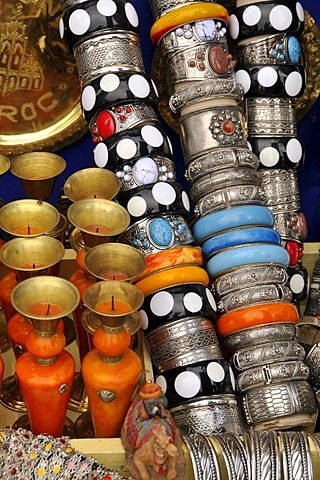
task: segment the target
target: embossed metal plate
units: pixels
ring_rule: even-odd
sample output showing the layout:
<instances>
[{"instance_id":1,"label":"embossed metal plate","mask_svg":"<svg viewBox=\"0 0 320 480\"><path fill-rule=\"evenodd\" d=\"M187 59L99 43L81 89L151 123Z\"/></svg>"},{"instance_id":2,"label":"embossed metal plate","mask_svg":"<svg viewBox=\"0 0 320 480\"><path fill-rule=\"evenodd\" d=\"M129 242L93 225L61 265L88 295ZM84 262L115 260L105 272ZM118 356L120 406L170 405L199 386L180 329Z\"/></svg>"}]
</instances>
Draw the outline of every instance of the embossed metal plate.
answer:
<instances>
[{"instance_id":1,"label":"embossed metal plate","mask_svg":"<svg viewBox=\"0 0 320 480\"><path fill-rule=\"evenodd\" d=\"M60 39L58 24L62 11L58 0L8 0L1 2L0 15L0 153L10 157L30 151L42 150L55 151L71 143L81 137L88 130L79 105L80 89L77 69L72 55L68 52L66 43Z\"/></svg>"}]
</instances>

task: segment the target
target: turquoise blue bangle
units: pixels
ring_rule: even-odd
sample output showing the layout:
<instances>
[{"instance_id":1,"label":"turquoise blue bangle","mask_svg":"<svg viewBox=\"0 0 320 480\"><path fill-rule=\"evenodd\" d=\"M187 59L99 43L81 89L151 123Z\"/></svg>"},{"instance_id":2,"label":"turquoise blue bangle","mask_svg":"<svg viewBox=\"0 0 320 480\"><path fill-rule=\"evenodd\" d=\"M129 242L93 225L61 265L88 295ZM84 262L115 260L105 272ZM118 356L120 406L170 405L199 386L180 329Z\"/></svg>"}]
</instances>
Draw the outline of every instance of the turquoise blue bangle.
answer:
<instances>
[{"instance_id":1,"label":"turquoise blue bangle","mask_svg":"<svg viewBox=\"0 0 320 480\"><path fill-rule=\"evenodd\" d=\"M278 245L262 244L242 246L223 251L213 256L207 263L207 271L210 276L214 278L218 276L224 272L236 267L253 264L275 264L287 268L289 264L289 254L284 248Z\"/></svg>"},{"instance_id":2,"label":"turquoise blue bangle","mask_svg":"<svg viewBox=\"0 0 320 480\"><path fill-rule=\"evenodd\" d=\"M217 252L218 252L226 248L247 244L251 244L260 243L280 245L281 238L278 232L269 227L252 227L250 228L240 228L236 229L216 235L205 241L202 246L202 252L204 257L208 259Z\"/></svg>"},{"instance_id":3,"label":"turquoise blue bangle","mask_svg":"<svg viewBox=\"0 0 320 480\"><path fill-rule=\"evenodd\" d=\"M199 245L206 239L214 235L223 231L239 227L252 226L260 226L273 227L274 223L274 218L272 212L267 207L256 205L249 205L247 206L241 206L232 208L206 215L199 219L193 226L193 231L195 240Z\"/></svg>"}]
</instances>

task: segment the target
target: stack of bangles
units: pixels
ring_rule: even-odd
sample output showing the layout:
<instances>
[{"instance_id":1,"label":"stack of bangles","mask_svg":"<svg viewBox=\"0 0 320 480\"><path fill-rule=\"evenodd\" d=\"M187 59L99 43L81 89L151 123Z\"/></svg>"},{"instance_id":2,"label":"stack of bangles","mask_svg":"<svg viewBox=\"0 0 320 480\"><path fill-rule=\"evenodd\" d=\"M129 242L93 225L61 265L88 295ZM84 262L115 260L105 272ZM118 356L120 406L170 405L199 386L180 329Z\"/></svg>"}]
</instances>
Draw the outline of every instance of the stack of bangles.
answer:
<instances>
[{"instance_id":1,"label":"stack of bangles","mask_svg":"<svg viewBox=\"0 0 320 480\"><path fill-rule=\"evenodd\" d=\"M213 297L217 306L216 332L225 342L225 350L235 373L246 426L258 429L300 428L313 425L316 408L312 387L308 382L308 369L304 362L304 349L297 341L295 327L298 321L298 303L305 291L301 286L301 269L302 243L306 234L304 218L299 211L299 193L296 172L303 162L303 146L297 138L294 98L302 95L304 88L304 69L301 64L301 51L298 37L304 28L304 11L299 1L279 0L257 2L241 1L230 15L223 6L202 1L178 0L169 3L162 0L152 0L155 21L151 30L151 40L160 49L168 70L169 106L177 116L187 178L191 184L190 195L195 205L195 220L192 227L195 243L201 247ZM173 414L180 424L192 424L190 419L203 405L196 407L201 400L184 405L183 412L174 405ZM169 387L168 380L179 387L180 370L171 377L163 371L157 381L164 385L172 402L178 401L177 391ZM147 335L165 364L158 334L148 329ZM237 67L229 50L226 30L237 43ZM245 93L249 144L246 138L244 112L238 104ZM197 430L201 431L199 416ZM300 279L295 276L299 268Z\"/></svg>"},{"instance_id":2,"label":"stack of bangles","mask_svg":"<svg viewBox=\"0 0 320 480\"><path fill-rule=\"evenodd\" d=\"M155 82L145 73L141 52L138 17L132 4L126 0L82 2L78 0L63 0L64 14L60 23L60 34L66 37L70 49L74 54L78 68L81 87L81 104L84 116L89 126L94 144L95 166L112 171L120 180L120 189L115 200L129 212L130 224L117 238L118 242L136 248L145 258L145 269L130 280L145 294L145 301L140 311L141 324L146 333L158 381L168 399L168 407L179 407L191 401L206 400L226 392L226 413L218 427L214 419L216 415L213 411L210 433L227 430L231 424L233 433L240 433L241 429L235 397L235 381L229 362L223 359L213 323L216 316L217 305L209 288L209 275L203 267L203 257L200 247L196 245L188 221L190 213L189 197L177 180L170 139L161 126L156 113L158 96ZM219 42L212 45L206 39L200 23L197 33L203 37L203 51L209 53L214 69L210 75L219 75L222 70L228 76L233 64L227 50L225 26L229 20L225 7L208 3L196 3L184 6L183 12L171 11L169 23L160 19L153 36L157 39L171 29L171 22L178 25L186 19L216 17L211 23L218 32ZM234 103L226 114L237 126L233 136L236 140L242 127L241 112ZM187 38L187 58L197 55L200 70L206 78L206 72L202 71L201 60ZM244 170L243 182L249 182L255 175L253 168L248 174ZM239 98L239 88L229 94L233 99ZM222 145L224 140L217 137L215 142ZM242 138L239 146L244 147L245 143ZM217 116L223 114L219 106ZM248 159L247 163L251 165L253 160ZM224 63L220 67L220 56ZM228 421L232 413L233 422Z\"/></svg>"}]
</instances>

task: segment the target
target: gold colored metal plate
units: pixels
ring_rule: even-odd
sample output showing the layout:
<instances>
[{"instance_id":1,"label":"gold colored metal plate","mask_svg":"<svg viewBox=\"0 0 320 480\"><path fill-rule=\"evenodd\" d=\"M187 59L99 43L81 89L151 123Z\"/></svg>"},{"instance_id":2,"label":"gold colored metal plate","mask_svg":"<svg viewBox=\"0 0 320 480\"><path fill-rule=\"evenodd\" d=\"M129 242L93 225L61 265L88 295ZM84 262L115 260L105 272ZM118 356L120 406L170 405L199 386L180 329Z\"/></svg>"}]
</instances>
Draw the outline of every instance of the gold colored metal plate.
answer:
<instances>
[{"instance_id":1,"label":"gold colored metal plate","mask_svg":"<svg viewBox=\"0 0 320 480\"><path fill-rule=\"evenodd\" d=\"M0 153L10 157L27 152L40 150L55 151L77 140L88 130L80 108L80 87L77 69L72 55L68 52L66 43L59 37L59 21L62 11L58 0L5 0L0 10Z\"/></svg>"}]
</instances>

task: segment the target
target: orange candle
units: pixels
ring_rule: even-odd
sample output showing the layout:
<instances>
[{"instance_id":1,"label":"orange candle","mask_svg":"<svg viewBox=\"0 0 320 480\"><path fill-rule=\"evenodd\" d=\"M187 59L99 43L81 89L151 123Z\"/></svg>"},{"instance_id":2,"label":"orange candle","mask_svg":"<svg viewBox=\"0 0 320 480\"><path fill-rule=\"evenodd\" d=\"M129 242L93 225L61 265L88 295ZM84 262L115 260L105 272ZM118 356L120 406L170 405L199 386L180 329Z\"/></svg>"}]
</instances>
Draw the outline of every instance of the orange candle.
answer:
<instances>
[{"instance_id":1,"label":"orange candle","mask_svg":"<svg viewBox=\"0 0 320 480\"><path fill-rule=\"evenodd\" d=\"M126 274L119 272L111 272L113 273L105 272L107 273L103 273L101 276L107 280L115 280L122 281L128 279L128 277Z\"/></svg>"},{"instance_id":2,"label":"orange candle","mask_svg":"<svg viewBox=\"0 0 320 480\"><path fill-rule=\"evenodd\" d=\"M83 228L85 229L83 230L88 231L94 233L102 233L100 234L106 233L110 233L110 229L102 225L90 225Z\"/></svg>"},{"instance_id":3,"label":"orange candle","mask_svg":"<svg viewBox=\"0 0 320 480\"><path fill-rule=\"evenodd\" d=\"M34 235L43 233L42 230L37 227L30 225L21 225L14 230L14 233L20 235Z\"/></svg>"},{"instance_id":4,"label":"orange candle","mask_svg":"<svg viewBox=\"0 0 320 480\"><path fill-rule=\"evenodd\" d=\"M45 268L45 266L44 264L36 263L27 263L23 265L20 267L23 269L33 270L31 269L38 269Z\"/></svg>"},{"instance_id":5,"label":"orange candle","mask_svg":"<svg viewBox=\"0 0 320 480\"><path fill-rule=\"evenodd\" d=\"M28 310L30 314L32 314L40 316L55 316L61 313L62 311L62 307L58 304L57 304L50 302L39 302L39 303L32 305Z\"/></svg>"},{"instance_id":6,"label":"orange candle","mask_svg":"<svg viewBox=\"0 0 320 480\"><path fill-rule=\"evenodd\" d=\"M111 298L107 300L101 302L96 305L95 310L100 313L114 315L119 315L128 313L133 310L132 309L131 305L123 300L116 299L112 295Z\"/></svg>"}]
</instances>

